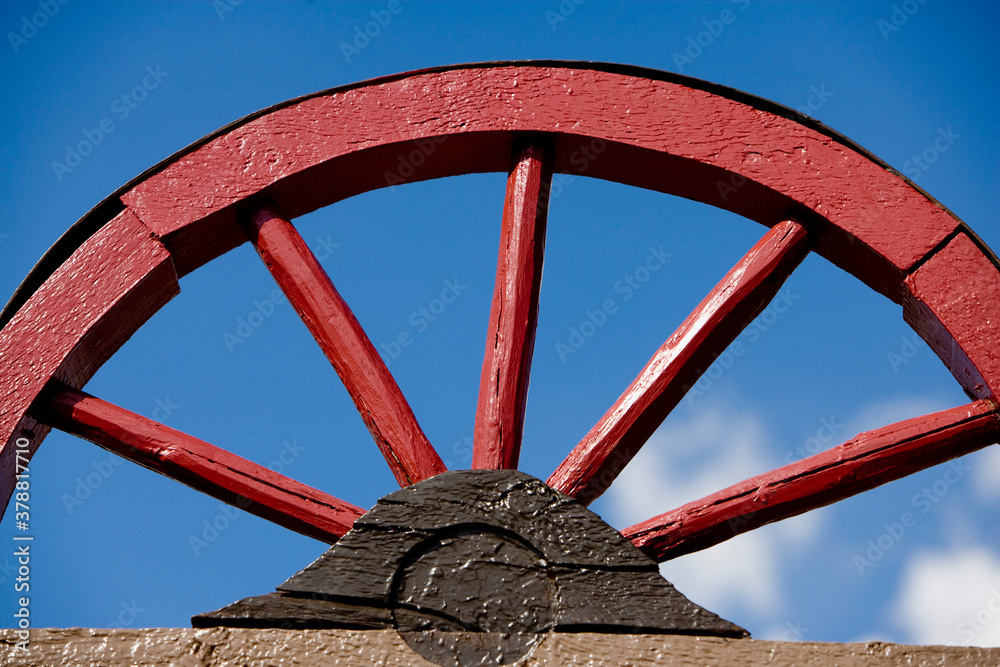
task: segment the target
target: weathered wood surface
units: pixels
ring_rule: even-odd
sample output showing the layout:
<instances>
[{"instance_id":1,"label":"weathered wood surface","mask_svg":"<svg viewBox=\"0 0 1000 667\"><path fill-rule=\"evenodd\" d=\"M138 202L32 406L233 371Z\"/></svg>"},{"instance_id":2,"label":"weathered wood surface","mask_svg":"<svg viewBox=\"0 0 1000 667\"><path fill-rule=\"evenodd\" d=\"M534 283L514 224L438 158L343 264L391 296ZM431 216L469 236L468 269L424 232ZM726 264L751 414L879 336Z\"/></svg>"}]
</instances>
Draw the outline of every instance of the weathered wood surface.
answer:
<instances>
[{"instance_id":1,"label":"weathered wood surface","mask_svg":"<svg viewBox=\"0 0 1000 667\"><path fill-rule=\"evenodd\" d=\"M88 440L125 458L232 505L294 531L331 543L350 530L355 520L365 513L362 509L213 445L85 393L57 382L39 409L39 417L46 424Z\"/></svg>"},{"instance_id":2,"label":"weathered wood surface","mask_svg":"<svg viewBox=\"0 0 1000 667\"><path fill-rule=\"evenodd\" d=\"M617 65L534 62L452 67L398 75L299 98L243 119L164 161L128 190L105 201L94 215L108 218L103 228L88 217L87 228L98 229L36 291L15 298L17 310L0 334L0 490L7 498L14 484L12 462L15 439L29 437L32 451L46 434L27 413L28 406L51 376L78 388L134 330L178 291L176 279L246 240L239 223L247 201L266 194L294 217L360 192L384 187L398 171L400 160L416 151L425 160L405 181L423 180L455 174L507 170L512 145L518 135L545 135L555 143L553 172L578 173L678 195L730 210L770 226L793 214L817 232L816 251L906 307L908 320L942 355L966 390L978 397L994 397L1000 385L996 348L980 338L1000 321L1000 303L985 286L999 283L994 257L974 248L963 265L976 268L970 276L937 269L934 254L973 234L941 205L847 139L779 105L742 93L678 75ZM968 311L954 304L975 304Z\"/></svg>"},{"instance_id":3,"label":"weathered wood surface","mask_svg":"<svg viewBox=\"0 0 1000 667\"><path fill-rule=\"evenodd\" d=\"M298 596L282 592L274 592L237 601L214 613L213 617L197 616L192 619L194 627L235 627L301 629L381 629L393 627L392 611L384 607L330 600L323 595ZM216 619L225 619L222 624Z\"/></svg>"},{"instance_id":4,"label":"weathered wood surface","mask_svg":"<svg viewBox=\"0 0 1000 667\"><path fill-rule=\"evenodd\" d=\"M401 567L391 602L393 625L417 653L442 666L492 665L514 660L526 654L541 638L541 634L557 625L557 612L562 605L558 583L553 580L540 556L507 536L476 531L432 540L416 553L411 553Z\"/></svg>"},{"instance_id":5,"label":"weathered wood surface","mask_svg":"<svg viewBox=\"0 0 1000 667\"><path fill-rule=\"evenodd\" d=\"M414 649L442 664L468 664L469 655L517 657L530 649L545 631L614 630L618 632L654 632L743 637L747 632L692 603L661 577L655 564L578 502L515 470L452 471L388 495L355 524L355 528L312 564L279 587L280 595L258 596L191 619L196 626L283 627L352 627L390 617L385 626L397 629ZM427 632L450 633L445 641ZM299 597L301 608L290 600Z\"/></svg>"},{"instance_id":6,"label":"weathered wood surface","mask_svg":"<svg viewBox=\"0 0 1000 667\"><path fill-rule=\"evenodd\" d=\"M16 440L25 436L30 442L29 453L33 454L49 430L37 423L28 408L48 382L53 378L75 387L83 386L104 362L150 317L180 291L177 279L168 251L130 211L123 211L82 245L38 290L0 332L0 509L5 509L15 484L15 462Z\"/></svg>"},{"instance_id":7,"label":"weathered wood surface","mask_svg":"<svg viewBox=\"0 0 1000 667\"><path fill-rule=\"evenodd\" d=\"M993 313L993 307L1000 302L1000 283L996 267L968 235L960 233L905 280L910 295L904 302L904 318L922 337L972 395L979 398L995 397L1000 389L1000 319Z\"/></svg>"},{"instance_id":8,"label":"weathered wood surface","mask_svg":"<svg viewBox=\"0 0 1000 667\"><path fill-rule=\"evenodd\" d=\"M175 667L324 667L335 664L344 667L412 667L433 665L414 652L394 630L295 630L218 628L197 630L166 628L114 630L73 628L32 630L30 648L26 654L12 649L17 640L14 630L0 630L0 667ZM548 633L529 654L512 665L520 667L592 667L596 665L699 667L919 667L996 667L1000 662L1000 648L979 648L903 645L875 642L863 644L797 643L675 635L633 635L586 633Z\"/></svg>"},{"instance_id":9,"label":"weathered wood surface","mask_svg":"<svg viewBox=\"0 0 1000 667\"><path fill-rule=\"evenodd\" d=\"M515 150L514 165L508 177L502 220L497 269L480 384L474 434L473 468L496 469L517 469L521 443L525 408L538 314L538 308L544 253L546 222L553 163L551 146L530 143Z\"/></svg>"},{"instance_id":10,"label":"weathered wood surface","mask_svg":"<svg viewBox=\"0 0 1000 667\"><path fill-rule=\"evenodd\" d=\"M984 400L926 415L860 434L847 442L815 455L742 482L626 529L622 533L645 553L658 562L712 546L749 530L829 504L1000 441L1000 420L995 402Z\"/></svg>"},{"instance_id":11,"label":"weathered wood surface","mask_svg":"<svg viewBox=\"0 0 1000 667\"><path fill-rule=\"evenodd\" d=\"M400 485L406 486L445 471L446 467L426 437L396 382L351 310L337 291L324 269L293 226L272 207L263 207L244 223L246 232L268 269L339 375L372 436Z\"/></svg>"},{"instance_id":12,"label":"weathered wood surface","mask_svg":"<svg viewBox=\"0 0 1000 667\"><path fill-rule=\"evenodd\" d=\"M549 478L548 485L586 504L598 499L710 365L767 305L808 252L811 242L807 230L798 222L787 220L776 225L740 260L656 352L633 382Z\"/></svg>"},{"instance_id":13,"label":"weathered wood surface","mask_svg":"<svg viewBox=\"0 0 1000 667\"><path fill-rule=\"evenodd\" d=\"M426 481L418 487L398 490L385 498L377 506L378 512L368 514L360 525L383 530L402 528L430 533L451 526L461 526L465 522L478 522L501 531L508 527L528 542L551 563L584 567L614 567L624 569L649 568L649 560L637 550L616 548L615 542L620 535L589 510L583 510L579 502L560 493L526 474L514 471L503 473L488 471L454 471ZM421 507L421 512L413 512L413 507Z\"/></svg>"},{"instance_id":14,"label":"weathered wood surface","mask_svg":"<svg viewBox=\"0 0 1000 667\"><path fill-rule=\"evenodd\" d=\"M782 107L747 94L665 72L593 63L503 63L473 67L458 67L412 73L319 93L250 117L169 162L121 198L171 246L193 247L195 235L210 243L221 242L207 233L234 221L237 202L266 189L292 218L352 195L386 185L385 173L395 174L404 144L435 136L444 137L409 180L423 180L448 174L507 171L511 132L542 132L561 138L554 169L627 183L697 199L771 225L785 217L794 202L831 221L830 236L862 242L855 252L835 258L897 296L902 274L935 248L959 224L947 211L839 135ZM589 144L592 137L607 142L607 149L597 160L583 160L573 151Z\"/></svg>"}]
</instances>

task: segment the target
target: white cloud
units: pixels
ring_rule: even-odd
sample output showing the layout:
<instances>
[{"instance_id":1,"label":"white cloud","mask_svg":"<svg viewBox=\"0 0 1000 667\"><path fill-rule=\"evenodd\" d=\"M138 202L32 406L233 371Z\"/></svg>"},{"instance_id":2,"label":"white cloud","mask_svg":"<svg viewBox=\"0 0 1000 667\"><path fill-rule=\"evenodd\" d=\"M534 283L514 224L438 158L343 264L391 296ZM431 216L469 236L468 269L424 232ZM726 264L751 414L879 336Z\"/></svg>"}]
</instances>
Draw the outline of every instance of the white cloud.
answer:
<instances>
[{"instance_id":1,"label":"white cloud","mask_svg":"<svg viewBox=\"0 0 1000 667\"><path fill-rule=\"evenodd\" d=\"M1000 446L991 446L974 455L970 460L973 469L972 486L978 498L984 501L994 501L1000 498Z\"/></svg>"},{"instance_id":2,"label":"white cloud","mask_svg":"<svg viewBox=\"0 0 1000 667\"><path fill-rule=\"evenodd\" d=\"M769 538L758 530L730 540L715 547L670 561L660 566L662 575L693 601L725 617L733 618L764 615L772 616L778 613L785 603L782 595L780 579L779 549Z\"/></svg>"},{"instance_id":3,"label":"white cloud","mask_svg":"<svg viewBox=\"0 0 1000 667\"><path fill-rule=\"evenodd\" d=\"M980 646L1000 646L1000 556L986 549L977 546L943 551L923 551L911 558L905 565L896 599L889 606L893 624L905 632L909 642L919 644L967 645Z\"/></svg>"},{"instance_id":4,"label":"white cloud","mask_svg":"<svg viewBox=\"0 0 1000 667\"><path fill-rule=\"evenodd\" d=\"M620 529L725 488L734 483L782 465L787 462L773 453L781 448L768 447L770 436L762 415L729 406L704 406L683 420L674 415L655 434L606 493L608 521ZM801 554L807 550L832 547L838 537L822 530L832 516L832 508L786 520L736 537L718 546L663 563L661 573L694 602L750 628L757 637L791 641L807 637L796 621L812 603L794 599L796 593L788 583L790 573L801 571ZM957 562L926 565L929 559L914 562L921 579L936 582L927 572L936 569L945 574L974 570L964 588L969 598L949 599L949 604L936 604L935 598L949 598L949 590L961 583L946 581L929 593L910 580L893 607L893 620L908 642L991 643L991 632L1000 633L1000 615L994 627L978 630L974 641L958 636L962 613L974 615L990 603L988 591L1000 590L1000 560L988 552L963 552ZM945 401L931 397L905 397L869 404L847 419L831 445L847 440L858 433L950 407ZM1000 497L1000 453L977 473ZM879 600L871 600L871 607L882 606ZM1000 596L994 604L1000 612Z\"/></svg>"},{"instance_id":5,"label":"white cloud","mask_svg":"<svg viewBox=\"0 0 1000 667\"><path fill-rule=\"evenodd\" d=\"M705 407L688 420L672 420L661 427L624 471L608 493L614 525L623 527L649 518L778 466L765 455L765 426L755 413ZM739 536L715 547L664 563L660 571L684 594L712 611L731 618L777 614L784 603L781 584L782 556L789 548L810 542L817 537L820 519L813 514Z\"/></svg>"},{"instance_id":6,"label":"white cloud","mask_svg":"<svg viewBox=\"0 0 1000 667\"><path fill-rule=\"evenodd\" d=\"M634 523L721 489L741 480L767 470L769 466L763 456L763 425L756 415L749 413L734 415L722 409L704 409L688 421L673 421L661 427L626 468L610 491L614 498L615 519L622 524Z\"/></svg>"}]
</instances>

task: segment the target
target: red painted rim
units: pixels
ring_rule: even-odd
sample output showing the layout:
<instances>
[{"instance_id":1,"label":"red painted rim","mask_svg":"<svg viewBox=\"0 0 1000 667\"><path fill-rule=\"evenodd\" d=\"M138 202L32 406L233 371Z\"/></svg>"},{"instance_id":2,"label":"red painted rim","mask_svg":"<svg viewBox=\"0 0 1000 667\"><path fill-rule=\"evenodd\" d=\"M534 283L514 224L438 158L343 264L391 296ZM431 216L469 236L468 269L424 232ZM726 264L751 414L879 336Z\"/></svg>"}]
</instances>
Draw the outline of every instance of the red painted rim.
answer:
<instances>
[{"instance_id":1,"label":"red painted rim","mask_svg":"<svg viewBox=\"0 0 1000 667\"><path fill-rule=\"evenodd\" d=\"M475 464L495 468L516 466L534 333L549 181L553 172L582 174L681 196L743 215L771 229L658 352L618 402L550 478L549 484L588 503L606 488L698 376L700 361L722 351L767 303L805 254L813 250L904 307L904 317L947 365L974 403L861 435L832 450L752 479L623 532L657 560L705 547L749 529L820 506L997 441L999 430L995 398L1000 382L1000 293L996 258L961 221L916 186L846 139L792 110L739 92L676 75L613 65L537 62L458 66L396 75L291 100L231 124L141 175L81 220L36 267L0 316L0 487L9 499L17 474L53 424L221 498L252 497L251 512L332 542L361 510L316 490L291 491L292 480L264 478L247 462L234 461L225 471L203 464L208 445L77 391L133 332L180 290L176 279L250 239L343 379L401 485L417 481L443 469L395 384L348 308L299 238L289 220L347 197L396 183L493 170L509 173L498 274L477 418ZM325 508L322 526L308 522L304 495ZM400 170L401 158L420 155L419 170Z\"/></svg>"}]
</instances>

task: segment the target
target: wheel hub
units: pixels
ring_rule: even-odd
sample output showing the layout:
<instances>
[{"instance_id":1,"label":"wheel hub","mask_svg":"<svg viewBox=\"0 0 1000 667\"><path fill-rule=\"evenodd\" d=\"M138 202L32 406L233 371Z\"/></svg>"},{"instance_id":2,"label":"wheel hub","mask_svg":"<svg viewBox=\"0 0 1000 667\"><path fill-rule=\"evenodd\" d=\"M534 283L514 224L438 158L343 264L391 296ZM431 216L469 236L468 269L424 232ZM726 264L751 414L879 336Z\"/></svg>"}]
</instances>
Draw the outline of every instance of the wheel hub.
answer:
<instances>
[{"instance_id":1,"label":"wheel hub","mask_svg":"<svg viewBox=\"0 0 1000 667\"><path fill-rule=\"evenodd\" d=\"M691 602L660 576L657 565L582 504L524 473L512 470L450 471L387 495L355 523L354 528L317 560L277 588L279 592L250 598L192 619L195 627L395 628L413 649L438 664L499 664L524 655L548 631L586 631L690 634L745 638L748 632Z\"/></svg>"}]
</instances>

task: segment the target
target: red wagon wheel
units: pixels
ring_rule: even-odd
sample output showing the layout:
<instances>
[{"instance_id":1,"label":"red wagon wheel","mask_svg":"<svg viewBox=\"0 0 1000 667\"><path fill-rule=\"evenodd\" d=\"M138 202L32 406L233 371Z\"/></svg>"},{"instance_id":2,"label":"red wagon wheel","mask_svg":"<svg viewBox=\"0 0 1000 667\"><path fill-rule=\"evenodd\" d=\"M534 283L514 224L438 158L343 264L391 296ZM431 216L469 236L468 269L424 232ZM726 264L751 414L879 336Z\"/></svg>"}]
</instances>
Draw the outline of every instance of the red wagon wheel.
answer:
<instances>
[{"instance_id":1,"label":"red wagon wheel","mask_svg":"<svg viewBox=\"0 0 1000 667\"><path fill-rule=\"evenodd\" d=\"M0 488L6 505L26 464L51 427L75 434L167 476L295 531L332 543L347 532L363 509L81 391L88 380L144 322L179 292L178 278L249 240L338 373L400 485L421 481L445 470L380 356L290 220L353 195L390 185L400 156L416 151L424 162L410 181L477 172L508 172L499 258L475 423L474 468L517 468L538 307L549 188L553 172L586 175L676 195L739 213L769 230L664 343L632 383L550 477L547 484L587 504L602 494L708 366L765 307L806 254L813 250L903 307L904 318L949 368L973 402L862 434L834 448L740 483L624 530L622 534L658 562L719 543L739 533L825 505L996 442L1000 437L996 392L1000 386L1000 277L997 260L969 228L927 194L853 143L812 120L771 102L678 75L622 66L533 62L459 66L392 76L295 99L240 120L161 163L111 196L68 231L29 275L0 317ZM603 149L599 160L579 160L597 144Z\"/></svg>"}]
</instances>

